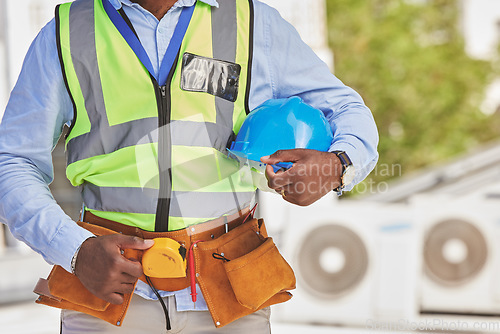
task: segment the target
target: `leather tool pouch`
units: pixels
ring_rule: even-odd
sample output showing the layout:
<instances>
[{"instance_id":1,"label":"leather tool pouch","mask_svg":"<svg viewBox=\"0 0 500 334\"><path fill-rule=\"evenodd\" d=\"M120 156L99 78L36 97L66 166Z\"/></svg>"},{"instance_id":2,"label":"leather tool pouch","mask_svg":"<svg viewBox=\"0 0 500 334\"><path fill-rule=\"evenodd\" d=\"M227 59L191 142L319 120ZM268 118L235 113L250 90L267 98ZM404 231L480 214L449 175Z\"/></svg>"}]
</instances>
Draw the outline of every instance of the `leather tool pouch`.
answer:
<instances>
[{"instance_id":1,"label":"leather tool pouch","mask_svg":"<svg viewBox=\"0 0 500 334\"><path fill-rule=\"evenodd\" d=\"M198 242L194 248L195 266L197 281L200 286L216 327L221 327L235 320L268 306L289 300L292 296L287 290L295 289L295 277L292 269L280 254L272 239L268 237L263 220L252 219L214 240ZM128 294L124 296L124 303L120 305L109 304L90 293L75 275L69 273L60 266L54 266L47 280L40 280L35 291L39 296L37 303L63 309L73 310L94 316L117 326L121 326L129 305L132 295ZM98 236L113 234L117 232L95 225L79 222L78 224ZM160 279L155 287L167 290L163 286L172 288L177 281ZM125 250L124 257L141 260L142 252L131 250ZM187 288L188 283L182 283L179 288Z\"/></svg>"},{"instance_id":2,"label":"leather tool pouch","mask_svg":"<svg viewBox=\"0 0 500 334\"><path fill-rule=\"evenodd\" d=\"M216 327L221 327L235 320L268 306L289 300L293 296L287 291L295 288L295 277L292 269L280 254L272 239L267 236L263 220L253 219L217 239L198 243L194 249L195 263L197 280L210 311Z\"/></svg>"},{"instance_id":3,"label":"leather tool pouch","mask_svg":"<svg viewBox=\"0 0 500 334\"><path fill-rule=\"evenodd\" d=\"M54 266L47 280L40 279L34 292L40 295L36 303L58 308L63 309L68 309L88 314L106 321L119 327L122 323L130 302L132 294L128 294L124 295L124 302L120 305L113 305L95 296L85 288L77 277L59 266ZM79 225L84 227L95 235L99 236L112 234L116 232L105 228L89 224L79 223ZM125 250L124 256L128 258L138 258L139 255L137 251L129 250Z\"/></svg>"}]
</instances>

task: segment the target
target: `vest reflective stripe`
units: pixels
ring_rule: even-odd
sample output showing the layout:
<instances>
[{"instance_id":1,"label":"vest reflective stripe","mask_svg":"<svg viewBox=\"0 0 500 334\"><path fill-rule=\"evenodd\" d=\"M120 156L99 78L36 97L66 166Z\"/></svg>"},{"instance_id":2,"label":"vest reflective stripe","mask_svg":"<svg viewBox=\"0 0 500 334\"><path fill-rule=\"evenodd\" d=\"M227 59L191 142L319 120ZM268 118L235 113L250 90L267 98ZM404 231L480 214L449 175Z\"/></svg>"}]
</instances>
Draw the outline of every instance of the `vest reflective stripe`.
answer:
<instances>
[{"instance_id":1,"label":"vest reflective stripe","mask_svg":"<svg viewBox=\"0 0 500 334\"><path fill-rule=\"evenodd\" d=\"M157 134L158 122L157 118L147 118L107 127L103 126L101 130L97 133L95 131L84 134L74 138L68 142L67 147L68 154L66 163L71 164L75 162L96 156L111 153L120 149L136 145L146 136ZM151 142L157 142L157 137L153 137Z\"/></svg>"},{"instance_id":2,"label":"vest reflective stripe","mask_svg":"<svg viewBox=\"0 0 500 334\"><path fill-rule=\"evenodd\" d=\"M95 210L102 211L114 211L117 207L124 208L128 211L143 214L155 214L156 208L157 189L152 189L130 188L125 191L121 188L99 187L92 185L87 185L83 192L83 198L86 204ZM249 203L254 196L254 192L215 193L193 192L173 192L173 197L171 207L171 216L180 217L184 216L186 212L190 212L190 217L198 218L213 217L217 217L221 209L228 212L234 209L234 203ZM149 197L151 201L140 202ZM192 205L196 203L199 205Z\"/></svg>"},{"instance_id":3,"label":"vest reflective stripe","mask_svg":"<svg viewBox=\"0 0 500 334\"><path fill-rule=\"evenodd\" d=\"M70 29L70 43L72 50L72 56L73 64L85 101L85 105L91 125L91 133L97 131L96 127L100 125L97 121L103 121L107 123L106 119L101 119L101 112L106 110L100 77L95 40L94 10L92 1L76 1L70 9L69 15ZM78 58L74 57L78 54Z\"/></svg>"},{"instance_id":4,"label":"vest reflective stripe","mask_svg":"<svg viewBox=\"0 0 500 334\"><path fill-rule=\"evenodd\" d=\"M212 7L212 32L213 58L223 60L230 62L236 62L237 40L237 23L236 2L233 0L222 0L219 2L220 8ZM233 129L233 122L232 117L234 109L234 104L217 96L215 102L217 114L216 124L224 126L229 129Z\"/></svg>"},{"instance_id":5,"label":"vest reflective stripe","mask_svg":"<svg viewBox=\"0 0 500 334\"><path fill-rule=\"evenodd\" d=\"M89 183L83 188L82 193L83 200L87 207L101 211L111 211L122 210L126 212L131 212L145 214L154 214L156 211L156 202L158 195L158 189L144 188L128 188L124 191L123 187L100 187Z\"/></svg>"},{"instance_id":6,"label":"vest reflective stripe","mask_svg":"<svg viewBox=\"0 0 500 334\"><path fill-rule=\"evenodd\" d=\"M172 128L172 141L173 145L207 147L212 147L222 152L226 148L228 143L221 140L227 129L227 126L222 125L219 123L204 123L184 121L174 121Z\"/></svg>"},{"instance_id":7,"label":"vest reflective stripe","mask_svg":"<svg viewBox=\"0 0 500 334\"><path fill-rule=\"evenodd\" d=\"M74 126L67 139L68 161L67 175L72 183L81 187L85 204L94 214L153 231L158 198L170 198L170 229L183 228L185 224L195 224L240 210L252 201L255 189L246 172L240 171L236 163L223 154L229 140L240 127L248 109L245 100L249 83L247 77L251 37L251 0L219 0L219 9L198 1L180 53L189 52L201 56L240 64L242 69L238 97L235 103L208 94L182 91L179 84L183 57L179 57L172 81L171 96L171 123L158 129L157 93L147 71L108 18L100 0L78 0L72 3L61 5L57 11L60 55L69 91L75 101L76 115ZM158 193L160 171L170 170L170 191ZM158 148L167 159L158 159Z\"/></svg>"},{"instance_id":8,"label":"vest reflective stripe","mask_svg":"<svg viewBox=\"0 0 500 334\"><path fill-rule=\"evenodd\" d=\"M236 2L233 0L218 0L219 8L214 6L211 10L212 20L212 34L213 56L214 58L231 62L235 62L236 58L237 44L237 21Z\"/></svg>"},{"instance_id":9,"label":"vest reflective stripe","mask_svg":"<svg viewBox=\"0 0 500 334\"><path fill-rule=\"evenodd\" d=\"M229 212L235 208L234 203L241 203L242 205L250 203L255 193L253 192L226 192L222 193L186 192L174 192L171 215L175 217L181 217L185 215L185 212L189 212L191 217L203 218L206 217L215 217L220 216L220 211ZM240 211L243 207L236 208ZM203 203L203 205L197 205L197 203Z\"/></svg>"}]
</instances>

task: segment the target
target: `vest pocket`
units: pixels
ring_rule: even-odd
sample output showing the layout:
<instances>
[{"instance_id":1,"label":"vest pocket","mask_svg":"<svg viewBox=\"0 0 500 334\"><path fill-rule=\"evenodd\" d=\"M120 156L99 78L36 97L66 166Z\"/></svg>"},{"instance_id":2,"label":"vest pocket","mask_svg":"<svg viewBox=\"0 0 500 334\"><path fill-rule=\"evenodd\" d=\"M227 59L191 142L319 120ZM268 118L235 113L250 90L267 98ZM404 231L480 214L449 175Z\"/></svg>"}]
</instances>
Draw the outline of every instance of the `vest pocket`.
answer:
<instances>
[{"instance_id":1,"label":"vest pocket","mask_svg":"<svg viewBox=\"0 0 500 334\"><path fill-rule=\"evenodd\" d=\"M184 53L182 61L181 80L181 89L186 91L195 92L202 92L210 94L231 102L235 102L238 96L239 81L241 69L241 66L238 64L200 56L189 53Z\"/></svg>"}]
</instances>

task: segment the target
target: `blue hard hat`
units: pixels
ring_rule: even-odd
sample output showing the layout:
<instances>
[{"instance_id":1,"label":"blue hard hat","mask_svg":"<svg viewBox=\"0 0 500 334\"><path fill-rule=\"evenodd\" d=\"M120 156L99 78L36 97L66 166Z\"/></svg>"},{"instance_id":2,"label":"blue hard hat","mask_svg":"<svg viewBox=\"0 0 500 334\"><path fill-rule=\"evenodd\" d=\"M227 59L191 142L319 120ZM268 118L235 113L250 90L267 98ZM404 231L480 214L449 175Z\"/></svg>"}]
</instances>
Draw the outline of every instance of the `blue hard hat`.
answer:
<instances>
[{"instance_id":1,"label":"blue hard hat","mask_svg":"<svg viewBox=\"0 0 500 334\"><path fill-rule=\"evenodd\" d=\"M289 98L268 100L255 109L248 115L229 150L231 154L239 158L260 162L261 157L271 155L279 150L301 148L312 149L327 152L332 143L333 135L331 127L322 111L314 108L307 104L298 96Z\"/></svg>"}]
</instances>

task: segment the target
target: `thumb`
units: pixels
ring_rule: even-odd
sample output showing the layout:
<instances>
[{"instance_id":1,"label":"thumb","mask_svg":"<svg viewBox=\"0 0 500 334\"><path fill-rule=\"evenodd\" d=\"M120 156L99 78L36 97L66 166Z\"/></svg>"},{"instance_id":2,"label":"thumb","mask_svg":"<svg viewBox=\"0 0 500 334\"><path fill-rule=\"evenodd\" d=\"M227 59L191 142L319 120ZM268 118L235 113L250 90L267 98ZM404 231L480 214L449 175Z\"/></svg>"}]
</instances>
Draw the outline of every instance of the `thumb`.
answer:
<instances>
[{"instance_id":1,"label":"thumb","mask_svg":"<svg viewBox=\"0 0 500 334\"><path fill-rule=\"evenodd\" d=\"M302 150L300 149L292 149L290 150L280 150L269 156L266 156L261 158L261 162L265 163L266 164L275 164L281 162L295 162L299 160L302 156Z\"/></svg>"},{"instance_id":2,"label":"thumb","mask_svg":"<svg viewBox=\"0 0 500 334\"><path fill-rule=\"evenodd\" d=\"M129 249L144 250L148 249L154 245L154 240L149 239L147 240L138 237L132 236L119 236L121 237L118 241L118 245L119 245L121 249Z\"/></svg>"}]
</instances>

